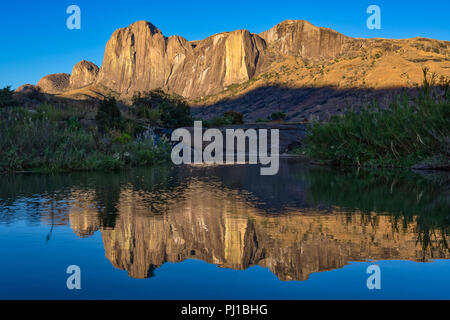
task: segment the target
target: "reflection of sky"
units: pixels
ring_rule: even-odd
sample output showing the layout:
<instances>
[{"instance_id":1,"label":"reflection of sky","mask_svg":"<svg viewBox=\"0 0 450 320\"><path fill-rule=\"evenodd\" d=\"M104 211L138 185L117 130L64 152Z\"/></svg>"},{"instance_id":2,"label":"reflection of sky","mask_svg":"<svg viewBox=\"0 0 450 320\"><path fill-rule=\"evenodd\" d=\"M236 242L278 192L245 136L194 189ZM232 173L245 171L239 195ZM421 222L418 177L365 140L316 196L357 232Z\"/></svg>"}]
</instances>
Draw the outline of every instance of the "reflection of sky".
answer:
<instances>
[{"instance_id":1,"label":"reflection of sky","mask_svg":"<svg viewBox=\"0 0 450 320\"><path fill-rule=\"evenodd\" d=\"M78 0L74 3L81 7L82 19L82 31L69 31L66 27L66 9L70 2L51 0L39 1L3 1L0 13L0 36L2 43L0 54L0 88L10 84L14 87L27 83L34 83L47 74L63 72L70 73L76 63L85 59L101 65L106 42L115 30L140 20L147 20L163 31L166 36L179 35L191 40L203 39L215 33L241 29L247 29L255 33L259 33L286 19L305 19L318 26L329 27L349 36L360 37L412 38L418 36L450 40L450 30L448 26L448 15L450 4L449 0L439 0L432 3L416 0L377 0L376 4L380 6L382 11L382 30L367 30L366 25L367 15L365 9L374 2L362 1L343 1L321 0L319 4L313 1L285 0L275 2L267 0L241 0L215 1L204 0L190 1L154 1L142 0L112 1L100 0L94 1Z\"/></svg>"},{"instance_id":2,"label":"reflection of sky","mask_svg":"<svg viewBox=\"0 0 450 320\"><path fill-rule=\"evenodd\" d=\"M370 263L352 263L341 269L311 275L308 281L298 282L282 282L268 270L258 266L242 271L220 268L201 261L191 260L176 264L167 263L155 271L156 277L143 280L129 278L126 271L120 271L114 268L104 256L101 234L97 233L89 239L78 239L69 227L55 228L52 240L46 245L45 238L49 230L48 226L29 227L22 223L16 223L10 227L0 226L0 255L2 259L0 266L0 299L14 298L65 299L209 299L450 299L450 261L440 260L429 263L420 263L405 261L380 261L376 263L381 267L382 291L369 291L366 286L367 277L366 270ZM73 264L80 265L82 273L82 291L70 291L66 289L66 267Z\"/></svg>"}]
</instances>

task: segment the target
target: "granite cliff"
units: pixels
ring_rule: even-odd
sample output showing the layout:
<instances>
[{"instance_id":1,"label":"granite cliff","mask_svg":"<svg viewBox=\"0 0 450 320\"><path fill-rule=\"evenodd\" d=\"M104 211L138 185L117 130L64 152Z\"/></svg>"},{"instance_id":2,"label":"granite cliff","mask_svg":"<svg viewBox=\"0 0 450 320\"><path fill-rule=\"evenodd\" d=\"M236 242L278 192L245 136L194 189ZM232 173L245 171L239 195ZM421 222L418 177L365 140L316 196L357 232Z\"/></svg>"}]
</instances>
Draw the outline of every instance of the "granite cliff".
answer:
<instances>
[{"instance_id":1,"label":"granite cliff","mask_svg":"<svg viewBox=\"0 0 450 320\"><path fill-rule=\"evenodd\" d=\"M327 28L317 27L304 20L287 20L260 34L254 34L246 30L220 33L198 41L189 41L179 36L166 37L161 31L149 22L140 21L115 31L106 46L103 63L100 69L91 63L84 61L75 66L72 75L62 74L45 76L37 85L43 92L70 97L96 96L112 92L127 102L135 93L159 89L180 95L188 99L194 107L214 106L214 108L198 108L199 115L208 116L228 110L247 112L246 117L250 119L276 109L288 113L289 118L295 119L316 112L304 110L314 109L327 110L333 113L340 112L332 106L348 104L349 100L372 100L379 92L370 92L390 88L414 88L422 79L422 68L427 67L433 72L446 77L450 77L450 42L421 38L400 40L384 39L359 39L349 37ZM251 93L258 92L257 99Z\"/></svg>"}]
</instances>

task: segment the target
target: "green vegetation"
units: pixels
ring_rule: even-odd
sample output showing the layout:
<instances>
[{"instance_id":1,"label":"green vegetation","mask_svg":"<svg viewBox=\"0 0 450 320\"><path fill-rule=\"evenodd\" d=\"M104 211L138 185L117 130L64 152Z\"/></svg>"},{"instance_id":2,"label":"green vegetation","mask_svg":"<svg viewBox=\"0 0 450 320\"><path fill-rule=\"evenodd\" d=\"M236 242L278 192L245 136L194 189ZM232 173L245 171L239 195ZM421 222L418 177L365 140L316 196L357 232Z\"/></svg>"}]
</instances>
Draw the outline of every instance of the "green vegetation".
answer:
<instances>
[{"instance_id":1,"label":"green vegetation","mask_svg":"<svg viewBox=\"0 0 450 320\"><path fill-rule=\"evenodd\" d=\"M230 111L224 113L224 117L227 118L231 119L232 124L235 125L244 124L244 118L243 114L239 112Z\"/></svg>"},{"instance_id":2,"label":"green vegetation","mask_svg":"<svg viewBox=\"0 0 450 320\"><path fill-rule=\"evenodd\" d=\"M133 97L133 106L135 110L134 116L139 119L144 121L150 125L155 126L160 126L166 128L176 128L188 126L191 126L193 122L190 112L190 108L186 101L180 96L166 93L161 90L154 90L144 94L139 93Z\"/></svg>"},{"instance_id":3,"label":"green vegetation","mask_svg":"<svg viewBox=\"0 0 450 320\"><path fill-rule=\"evenodd\" d=\"M96 118L97 123L99 131L103 133L107 132L112 129L120 130L124 130L124 120L120 111L117 105L115 98L107 98L100 102L100 104Z\"/></svg>"},{"instance_id":4,"label":"green vegetation","mask_svg":"<svg viewBox=\"0 0 450 320\"><path fill-rule=\"evenodd\" d=\"M10 86L8 86L0 90L0 108L11 106L15 106L16 104L16 103L13 98L13 91L12 91Z\"/></svg>"},{"instance_id":5,"label":"green vegetation","mask_svg":"<svg viewBox=\"0 0 450 320\"><path fill-rule=\"evenodd\" d=\"M133 166L148 166L160 162L168 162L170 155L170 145L164 137L160 138L153 135L151 130L132 119L125 119L122 114L114 98L108 98L99 103L96 119L91 125L84 124L79 120L85 111L69 105L63 108L45 104L32 108L9 106L0 109L0 148L2 152L0 159L0 172L51 172L89 170L116 170ZM173 119L179 119L179 114L176 106L169 106L164 111L168 119L174 113Z\"/></svg>"},{"instance_id":6,"label":"green vegetation","mask_svg":"<svg viewBox=\"0 0 450 320\"><path fill-rule=\"evenodd\" d=\"M405 94L396 98L388 109L382 110L376 103L359 113L350 112L340 117L335 116L327 123L314 122L310 124L306 144L302 152L315 159L333 164L345 165L395 167L410 167L419 163L442 164L447 165L450 158L450 102L449 79L441 78L440 84L436 85L436 74L428 76L428 70L424 68L424 82L416 97L410 97Z\"/></svg>"},{"instance_id":7,"label":"green vegetation","mask_svg":"<svg viewBox=\"0 0 450 320\"><path fill-rule=\"evenodd\" d=\"M286 114L282 112L275 112L277 113L273 113L269 118L269 120L274 121L285 121L286 119Z\"/></svg>"},{"instance_id":8,"label":"green vegetation","mask_svg":"<svg viewBox=\"0 0 450 320\"><path fill-rule=\"evenodd\" d=\"M266 123L274 121L284 121L287 119L287 115L285 113L281 112L277 112L273 113L265 119L263 118L259 118L255 121L258 123Z\"/></svg>"},{"instance_id":9,"label":"green vegetation","mask_svg":"<svg viewBox=\"0 0 450 320\"><path fill-rule=\"evenodd\" d=\"M229 111L230 112L225 112L223 116L221 117L215 117L209 121L202 120L205 127L218 127L232 125L237 125L244 124L244 118L243 114L239 112Z\"/></svg>"}]
</instances>

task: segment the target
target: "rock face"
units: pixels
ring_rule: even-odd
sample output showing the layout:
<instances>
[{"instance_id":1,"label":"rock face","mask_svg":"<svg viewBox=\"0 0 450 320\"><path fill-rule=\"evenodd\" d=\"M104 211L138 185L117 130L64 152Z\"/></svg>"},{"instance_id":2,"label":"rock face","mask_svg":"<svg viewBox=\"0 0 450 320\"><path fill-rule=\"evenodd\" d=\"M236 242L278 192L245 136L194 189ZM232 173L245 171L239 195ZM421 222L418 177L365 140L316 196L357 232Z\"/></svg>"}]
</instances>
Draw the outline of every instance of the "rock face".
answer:
<instances>
[{"instance_id":1,"label":"rock face","mask_svg":"<svg viewBox=\"0 0 450 320\"><path fill-rule=\"evenodd\" d=\"M178 36L167 38L162 34L160 30L148 22L141 21L133 24L129 27L117 30L113 35L107 44L103 62L97 82L113 90L123 94L130 94L141 91L147 91L153 89L166 87L165 86L170 75L180 62L192 48L188 41Z\"/></svg>"},{"instance_id":2,"label":"rock face","mask_svg":"<svg viewBox=\"0 0 450 320\"><path fill-rule=\"evenodd\" d=\"M104 61L96 82L122 94L131 95L136 92L147 91L160 88L174 92L188 98L194 98L217 93L234 84L239 84L250 80L266 63L265 52L268 45L276 51L276 55L290 55L311 58L332 58L341 52L347 37L329 29L316 27L304 21L287 21L260 35L252 34L246 30L240 30L217 34L200 41L189 42L184 38L176 36L166 38L159 29L147 22L141 21L115 32L106 47Z\"/></svg>"},{"instance_id":3,"label":"rock face","mask_svg":"<svg viewBox=\"0 0 450 320\"><path fill-rule=\"evenodd\" d=\"M59 93L64 91L69 88L70 82L70 75L65 73L59 73L57 74L53 74L46 76L40 80L37 84L37 86L41 91L45 93L54 94Z\"/></svg>"},{"instance_id":4,"label":"rock face","mask_svg":"<svg viewBox=\"0 0 450 320\"><path fill-rule=\"evenodd\" d=\"M189 51L187 56L174 69L168 80L168 89L188 98L198 97L215 93L223 90L230 85L247 81L255 75L258 63L262 56L266 46L264 40L258 36L250 33L246 30L240 30L228 33L223 33L212 36L204 40L192 43L193 49Z\"/></svg>"},{"instance_id":5,"label":"rock face","mask_svg":"<svg viewBox=\"0 0 450 320\"><path fill-rule=\"evenodd\" d=\"M225 86L249 80L255 73L258 60L265 47L265 43L259 36L251 34L245 30L218 34L201 41L189 42L184 38L177 36L166 38L161 31L148 22L141 21L133 24L129 27L117 30L107 44L103 64L97 82L111 89L126 95L131 95L136 92L158 89L166 89L177 93L185 97L193 97L210 94L222 90Z\"/></svg>"},{"instance_id":6,"label":"rock face","mask_svg":"<svg viewBox=\"0 0 450 320\"><path fill-rule=\"evenodd\" d=\"M342 52L345 43L352 39L333 30L326 28L320 28L313 25L306 21L300 20L287 20L275 26L271 29L259 35L266 41L268 45L272 47L284 55L315 59L320 58L333 58Z\"/></svg>"},{"instance_id":7,"label":"rock face","mask_svg":"<svg viewBox=\"0 0 450 320\"><path fill-rule=\"evenodd\" d=\"M83 60L75 65L72 71L70 78L70 89L76 89L84 87L90 85L95 82L98 74L99 70L98 66L91 62Z\"/></svg>"},{"instance_id":8,"label":"rock face","mask_svg":"<svg viewBox=\"0 0 450 320\"><path fill-rule=\"evenodd\" d=\"M149 22L140 21L114 32L106 46L103 63L100 70L92 63L83 61L75 66L69 83L67 74L50 75L39 81L38 86L46 93L63 93L68 96L97 97L114 94L127 101L136 93L159 89L180 95L188 99L193 107L200 107L197 116L207 119L231 111L243 112L246 120L265 118L275 111L286 112L289 121L299 121L317 119L323 120L331 114L339 114L350 102L354 105L364 105L380 95L371 89L380 90L402 88L415 88L423 79L422 67L426 67L440 76L450 76L450 42L419 38L402 40L382 39L359 39L348 37L330 29L317 27L304 20L287 20L258 35L245 30L220 33L198 41L189 41L179 36L165 37L161 31ZM382 98L386 97L385 92L381 92Z\"/></svg>"}]
</instances>

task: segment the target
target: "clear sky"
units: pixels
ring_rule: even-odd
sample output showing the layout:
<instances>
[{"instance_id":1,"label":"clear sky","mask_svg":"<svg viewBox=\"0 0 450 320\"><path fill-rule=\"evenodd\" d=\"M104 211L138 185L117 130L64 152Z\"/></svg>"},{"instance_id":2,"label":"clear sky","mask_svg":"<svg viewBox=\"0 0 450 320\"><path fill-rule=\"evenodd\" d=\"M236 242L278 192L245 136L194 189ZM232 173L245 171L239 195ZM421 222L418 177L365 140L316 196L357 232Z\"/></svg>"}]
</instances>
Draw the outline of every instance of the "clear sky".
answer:
<instances>
[{"instance_id":1,"label":"clear sky","mask_svg":"<svg viewBox=\"0 0 450 320\"><path fill-rule=\"evenodd\" d=\"M150 21L167 36L179 35L191 40L203 39L212 34L239 29L247 29L254 33L259 33L286 19L305 19L318 26L329 27L349 36L360 37L410 38L420 36L450 41L450 0L431 0L427 1L409 0L355 0L351 1L325 0L308 1L298 0L293 1L277 0L233 0L227 1L181 0L112 0L108 1L100 0L33 0L2 0L0 7L0 88L9 85L16 87L25 83L35 84L42 77L48 74L63 72L70 73L74 64L84 59L101 65L106 42L115 30L140 20ZM366 26L368 15L365 9L374 4L381 8L382 22L382 30L369 30ZM81 7L81 30L69 30L66 26L66 21L69 16L66 12L68 6L73 4Z\"/></svg>"}]
</instances>

